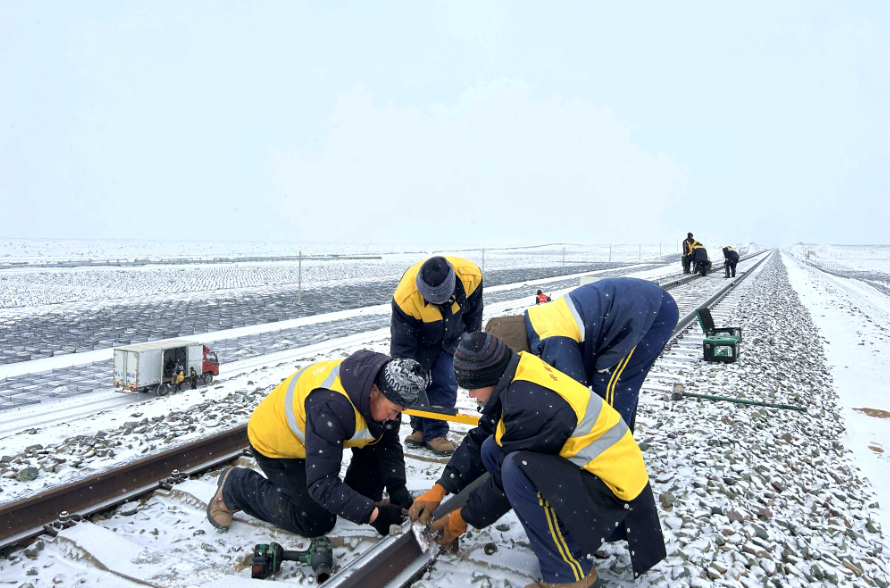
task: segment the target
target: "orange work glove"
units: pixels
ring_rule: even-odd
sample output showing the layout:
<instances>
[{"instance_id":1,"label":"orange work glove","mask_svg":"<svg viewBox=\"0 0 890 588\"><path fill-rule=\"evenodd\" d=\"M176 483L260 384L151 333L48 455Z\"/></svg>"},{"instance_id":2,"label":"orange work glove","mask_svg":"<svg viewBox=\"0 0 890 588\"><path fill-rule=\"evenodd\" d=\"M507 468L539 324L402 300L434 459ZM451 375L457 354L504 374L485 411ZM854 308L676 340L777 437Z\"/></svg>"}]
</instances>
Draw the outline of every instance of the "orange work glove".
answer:
<instances>
[{"instance_id":1,"label":"orange work glove","mask_svg":"<svg viewBox=\"0 0 890 588\"><path fill-rule=\"evenodd\" d=\"M428 524L431 520L433 511L437 508L443 499L446 493L444 487L437 483L428 491L417 498L409 510L409 517L412 522L420 521L424 525Z\"/></svg>"},{"instance_id":2,"label":"orange work glove","mask_svg":"<svg viewBox=\"0 0 890 588\"><path fill-rule=\"evenodd\" d=\"M437 520L431 524L432 531L442 531L442 536L436 541L440 545L445 546L450 544L454 541L467 530L467 523L463 520L459 509L453 511L447 516Z\"/></svg>"}]
</instances>

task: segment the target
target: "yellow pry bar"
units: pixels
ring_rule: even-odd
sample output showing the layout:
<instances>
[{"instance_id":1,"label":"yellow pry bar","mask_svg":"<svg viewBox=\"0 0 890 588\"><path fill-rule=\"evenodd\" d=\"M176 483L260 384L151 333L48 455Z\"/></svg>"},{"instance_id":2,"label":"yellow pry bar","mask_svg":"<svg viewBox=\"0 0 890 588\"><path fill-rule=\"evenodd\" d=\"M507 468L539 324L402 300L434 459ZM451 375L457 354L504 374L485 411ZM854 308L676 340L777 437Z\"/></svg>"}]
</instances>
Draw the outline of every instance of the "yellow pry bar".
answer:
<instances>
[{"instance_id":1,"label":"yellow pry bar","mask_svg":"<svg viewBox=\"0 0 890 588\"><path fill-rule=\"evenodd\" d=\"M403 414L415 417L426 418L449 421L475 426L479 424L479 416L474 416L461 414L449 415L439 413L413 409L404 409Z\"/></svg>"}]
</instances>

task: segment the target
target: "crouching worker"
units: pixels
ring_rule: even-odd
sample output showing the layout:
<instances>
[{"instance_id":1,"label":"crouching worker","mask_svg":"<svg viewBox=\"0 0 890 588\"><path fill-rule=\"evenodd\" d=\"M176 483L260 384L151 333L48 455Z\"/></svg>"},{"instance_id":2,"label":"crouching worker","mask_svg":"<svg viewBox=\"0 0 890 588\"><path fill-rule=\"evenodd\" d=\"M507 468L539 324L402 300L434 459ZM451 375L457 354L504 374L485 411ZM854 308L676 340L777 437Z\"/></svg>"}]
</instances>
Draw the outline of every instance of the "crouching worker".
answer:
<instances>
[{"instance_id":1,"label":"crouching worker","mask_svg":"<svg viewBox=\"0 0 890 588\"><path fill-rule=\"evenodd\" d=\"M650 568L667 555L643 456L629 429L618 413L584 386L526 351L516 355L502 340L485 333L465 335L454 357L456 381L483 407L479 425L468 433L433 488L415 501L409 512L411 519L426 523L446 493L458 493L487 470L491 477L471 494L465 506L432 523L432 528L442 532L439 544L448 544L463 533L469 524L479 529L490 525L513 508L540 563L543 580L525 588L584 588L601 585L591 560L584 555L594 553L617 528L626 529L635 578Z\"/></svg>"},{"instance_id":2,"label":"crouching worker","mask_svg":"<svg viewBox=\"0 0 890 588\"><path fill-rule=\"evenodd\" d=\"M403 408L413 405L430 380L419 363L411 359L393 359L383 354L362 349L343 360L325 361L310 365L283 381L257 407L249 419L248 436L251 450L266 478L249 468L226 468L220 473L217 492L209 502L206 512L210 523L220 529L229 528L234 514L240 510L288 531L309 538L322 535L332 530L338 515L357 524L370 524L382 535L387 535L391 524L400 524L404 519L402 509L412 506L413 498L406 488L405 464L398 429ZM352 449L352 458L344 479L339 479L344 448ZM389 492L389 504L382 501L384 486Z\"/></svg>"}]
</instances>

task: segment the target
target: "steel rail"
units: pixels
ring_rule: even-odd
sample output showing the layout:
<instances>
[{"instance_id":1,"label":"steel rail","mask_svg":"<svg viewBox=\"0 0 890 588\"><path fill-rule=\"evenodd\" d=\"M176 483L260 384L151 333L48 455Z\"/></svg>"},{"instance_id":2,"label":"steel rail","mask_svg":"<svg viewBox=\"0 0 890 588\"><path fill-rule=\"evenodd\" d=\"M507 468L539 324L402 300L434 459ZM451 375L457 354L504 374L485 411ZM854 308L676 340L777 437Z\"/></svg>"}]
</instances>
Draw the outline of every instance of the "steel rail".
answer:
<instances>
[{"instance_id":1,"label":"steel rail","mask_svg":"<svg viewBox=\"0 0 890 588\"><path fill-rule=\"evenodd\" d=\"M715 305L752 274L755 269L772 256L772 249L768 254L762 259L746 270L736 279L703 302L696 308L709 308ZM677 325L668 341L668 346L697 318L696 311L694 310L678 320Z\"/></svg>"},{"instance_id":2,"label":"steel rail","mask_svg":"<svg viewBox=\"0 0 890 588\"><path fill-rule=\"evenodd\" d=\"M56 520L63 511L84 516L88 516L126 502L140 495L157 489L174 470L187 474L193 474L209 469L238 457L248 445L246 424L236 428L155 454L150 456L98 474L0 507L0 549L34 537L44 532L43 526Z\"/></svg>"}]
</instances>

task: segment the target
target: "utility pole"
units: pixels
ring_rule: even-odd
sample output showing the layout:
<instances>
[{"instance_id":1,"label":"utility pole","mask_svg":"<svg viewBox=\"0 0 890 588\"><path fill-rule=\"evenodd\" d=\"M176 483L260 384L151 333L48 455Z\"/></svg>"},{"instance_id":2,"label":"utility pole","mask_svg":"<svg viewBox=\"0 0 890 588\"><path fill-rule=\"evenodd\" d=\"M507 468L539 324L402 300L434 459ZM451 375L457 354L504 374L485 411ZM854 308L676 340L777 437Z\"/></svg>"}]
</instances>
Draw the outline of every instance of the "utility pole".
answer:
<instances>
[{"instance_id":1,"label":"utility pole","mask_svg":"<svg viewBox=\"0 0 890 588\"><path fill-rule=\"evenodd\" d=\"M298 259L298 304L302 305L301 296L301 276L302 254L300 249Z\"/></svg>"},{"instance_id":2,"label":"utility pole","mask_svg":"<svg viewBox=\"0 0 890 588\"><path fill-rule=\"evenodd\" d=\"M483 278L484 280L485 270L485 250L483 247L482 252L482 268Z\"/></svg>"},{"instance_id":3,"label":"utility pole","mask_svg":"<svg viewBox=\"0 0 890 588\"><path fill-rule=\"evenodd\" d=\"M565 247L563 247L562 256L562 266L564 269L565 265Z\"/></svg>"},{"instance_id":4,"label":"utility pole","mask_svg":"<svg viewBox=\"0 0 890 588\"><path fill-rule=\"evenodd\" d=\"M641 260L641 243L639 246L639 250L638 259Z\"/></svg>"},{"instance_id":5,"label":"utility pole","mask_svg":"<svg viewBox=\"0 0 890 588\"><path fill-rule=\"evenodd\" d=\"M612 246L610 243L609 248L609 262L611 262L612 250Z\"/></svg>"}]
</instances>

